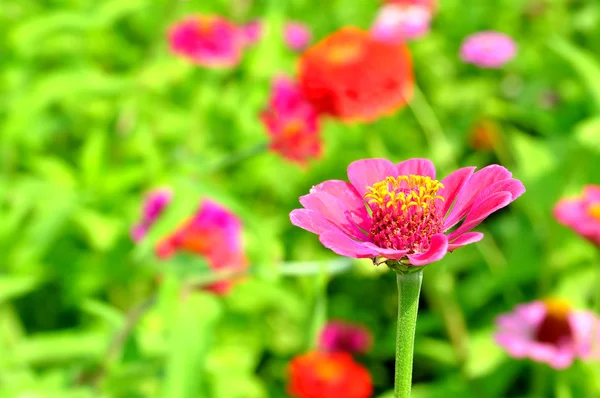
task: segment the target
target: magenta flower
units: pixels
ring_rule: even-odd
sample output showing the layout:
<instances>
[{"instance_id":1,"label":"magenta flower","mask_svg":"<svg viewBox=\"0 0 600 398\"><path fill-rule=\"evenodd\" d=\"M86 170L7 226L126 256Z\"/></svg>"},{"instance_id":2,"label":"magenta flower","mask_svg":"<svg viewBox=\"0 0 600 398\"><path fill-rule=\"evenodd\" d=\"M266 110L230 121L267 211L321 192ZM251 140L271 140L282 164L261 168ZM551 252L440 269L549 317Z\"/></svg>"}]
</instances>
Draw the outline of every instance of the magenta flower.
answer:
<instances>
[{"instance_id":1,"label":"magenta flower","mask_svg":"<svg viewBox=\"0 0 600 398\"><path fill-rule=\"evenodd\" d=\"M289 22L285 24L284 31L284 40L287 46L291 49L295 51L301 51L310 44L312 37L311 33L309 29L305 24L298 22Z\"/></svg>"},{"instance_id":2,"label":"magenta flower","mask_svg":"<svg viewBox=\"0 0 600 398\"><path fill-rule=\"evenodd\" d=\"M245 42L242 32L238 27L223 17L210 15L197 15L188 17L172 26L168 32L171 51L201 66L218 68L223 67L231 67L237 65L240 60Z\"/></svg>"},{"instance_id":3,"label":"magenta flower","mask_svg":"<svg viewBox=\"0 0 600 398\"><path fill-rule=\"evenodd\" d=\"M159 241L156 247L156 254L163 259L167 259L181 251L196 254L204 257L213 270L244 270L248 264L244 251L242 241L242 225L240 219L233 213L221 205L211 200L203 200L197 212L193 217L178 228L169 236ZM224 294L228 292L232 285L231 279L210 285L207 289L219 294Z\"/></svg>"},{"instance_id":4,"label":"magenta flower","mask_svg":"<svg viewBox=\"0 0 600 398\"><path fill-rule=\"evenodd\" d=\"M559 222L571 228L579 234L593 243L600 246L600 186L588 185L585 188L581 197L563 199L558 202L554 209L554 214Z\"/></svg>"},{"instance_id":5,"label":"magenta flower","mask_svg":"<svg viewBox=\"0 0 600 398\"><path fill-rule=\"evenodd\" d=\"M393 42L400 42L405 40L416 39L425 35L429 32L432 14L431 8L419 5L410 5L388 4L381 8L371 29L371 33L373 37L379 40Z\"/></svg>"},{"instance_id":6,"label":"magenta flower","mask_svg":"<svg viewBox=\"0 0 600 398\"><path fill-rule=\"evenodd\" d=\"M242 26L241 25L241 29L244 40L246 46L250 46L254 45L261 39L263 32L263 25L262 21L258 20L254 20Z\"/></svg>"},{"instance_id":7,"label":"magenta flower","mask_svg":"<svg viewBox=\"0 0 600 398\"><path fill-rule=\"evenodd\" d=\"M525 192L522 182L513 178L508 170L498 165L487 166L474 174L475 167L468 167L457 170L439 182L436 178L435 166L427 159L411 159L397 164L385 159L365 159L352 162L347 169L350 182L335 180L326 181L312 188L309 194L301 197L300 202L305 208L293 210L290 215L291 223L318 235L322 244L340 255L356 258L391 259L418 266L441 260L447 252L483 239L483 234L479 232L468 232L492 213L506 206ZM452 232L447 232L463 220L462 224Z\"/></svg>"},{"instance_id":8,"label":"magenta flower","mask_svg":"<svg viewBox=\"0 0 600 398\"><path fill-rule=\"evenodd\" d=\"M460 49L460 57L464 62L473 64L483 68L499 68L515 57L518 48L512 38L505 34L493 31L484 31L472 35L466 38L463 42Z\"/></svg>"},{"instance_id":9,"label":"magenta flower","mask_svg":"<svg viewBox=\"0 0 600 398\"><path fill-rule=\"evenodd\" d=\"M171 190L166 188L159 188L148 193L143 205L141 219L131 230L131 236L134 241L137 242L141 241L147 234L150 228L165 209L167 205L171 202L172 196Z\"/></svg>"},{"instance_id":10,"label":"magenta flower","mask_svg":"<svg viewBox=\"0 0 600 398\"><path fill-rule=\"evenodd\" d=\"M273 82L272 93L268 108L261 113L261 118L272 139L268 148L289 160L303 165L308 159L319 157L322 152L322 144L319 132L320 128L317 113L310 103L304 97L297 84L288 78L284 77L276 77Z\"/></svg>"},{"instance_id":11,"label":"magenta flower","mask_svg":"<svg viewBox=\"0 0 600 398\"><path fill-rule=\"evenodd\" d=\"M331 321L325 326L320 335L319 347L322 351L331 352L346 352L352 354L363 354L369 351L372 344L372 337L370 333L365 327L340 321Z\"/></svg>"},{"instance_id":12,"label":"magenta flower","mask_svg":"<svg viewBox=\"0 0 600 398\"><path fill-rule=\"evenodd\" d=\"M498 316L496 320L498 331L495 336L497 342L512 356L516 358L529 358L538 362L544 362L556 369L563 369L569 367L576 358L587 359L593 356L593 347L600 342L600 329L595 328L599 321L595 315L588 311L580 311L572 310L566 303L556 300L545 300L518 305L513 312Z\"/></svg>"}]
</instances>

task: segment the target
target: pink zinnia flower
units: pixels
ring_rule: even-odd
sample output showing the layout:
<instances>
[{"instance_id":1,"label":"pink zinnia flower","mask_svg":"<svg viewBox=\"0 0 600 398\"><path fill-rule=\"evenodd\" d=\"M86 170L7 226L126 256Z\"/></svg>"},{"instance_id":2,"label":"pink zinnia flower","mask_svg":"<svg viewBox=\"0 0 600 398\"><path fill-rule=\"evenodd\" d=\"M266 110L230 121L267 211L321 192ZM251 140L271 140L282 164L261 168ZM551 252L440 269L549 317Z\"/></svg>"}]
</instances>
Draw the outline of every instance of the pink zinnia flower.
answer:
<instances>
[{"instance_id":1,"label":"pink zinnia flower","mask_svg":"<svg viewBox=\"0 0 600 398\"><path fill-rule=\"evenodd\" d=\"M238 217L223 206L210 200L203 200L200 205L198 212L172 234L158 243L155 251L160 258L166 259L181 251L185 251L197 254L205 257L210 267L215 270L241 270L246 268L247 263L242 244L242 226ZM223 294L228 292L232 285L232 280L218 282L208 287L208 289L218 294Z\"/></svg>"},{"instance_id":2,"label":"pink zinnia flower","mask_svg":"<svg viewBox=\"0 0 600 398\"><path fill-rule=\"evenodd\" d=\"M263 31L262 21L258 20L254 20L242 26L241 29L243 35L244 41L246 46L254 45L261 39Z\"/></svg>"},{"instance_id":3,"label":"pink zinnia flower","mask_svg":"<svg viewBox=\"0 0 600 398\"><path fill-rule=\"evenodd\" d=\"M305 99L296 83L285 77L278 77L274 79L269 107L261 114L261 118L271 137L270 149L289 160L302 164L311 158L315 158L321 155L322 149L318 117L317 113L310 103Z\"/></svg>"},{"instance_id":4,"label":"pink zinnia flower","mask_svg":"<svg viewBox=\"0 0 600 398\"><path fill-rule=\"evenodd\" d=\"M473 64L483 68L499 68L516 56L517 47L512 38L505 34L493 31L484 31L472 35L466 38L462 44L460 50L461 59L465 62Z\"/></svg>"},{"instance_id":5,"label":"pink zinnia flower","mask_svg":"<svg viewBox=\"0 0 600 398\"><path fill-rule=\"evenodd\" d=\"M554 209L554 214L559 222L571 228L579 234L600 247L600 186L589 185L583 190L583 195L579 197L563 199L558 202Z\"/></svg>"},{"instance_id":6,"label":"pink zinnia flower","mask_svg":"<svg viewBox=\"0 0 600 398\"><path fill-rule=\"evenodd\" d=\"M143 205L141 219L131 230L131 236L134 241L138 242L146 236L150 228L172 200L172 193L170 189L164 188L159 188L148 193Z\"/></svg>"},{"instance_id":7,"label":"pink zinnia flower","mask_svg":"<svg viewBox=\"0 0 600 398\"><path fill-rule=\"evenodd\" d=\"M309 45L312 38L311 33L309 29L305 24L298 22L289 22L285 24L284 31L284 40L287 46L291 49L296 51L300 51Z\"/></svg>"},{"instance_id":8,"label":"pink zinnia flower","mask_svg":"<svg viewBox=\"0 0 600 398\"><path fill-rule=\"evenodd\" d=\"M572 310L566 303L556 300L544 300L518 305L513 312L501 315L497 318L496 322L499 329L495 336L497 342L512 356L516 358L529 358L539 362L544 362L556 369L563 369L569 367L576 358L588 359L592 355L594 346L600 342L600 336L597 329L598 319L594 314L588 311L580 311Z\"/></svg>"},{"instance_id":9,"label":"pink zinnia flower","mask_svg":"<svg viewBox=\"0 0 600 398\"><path fill-rule=\"evenodd\" d=\"M362 326L340 321L330 321L323 329L320 335L319 348L324 351L329 352L346 352L352 354L364 354L370 349L372 342L372 337L368 330Z\"/></svg>"},{"instance_id":10,"label":"pink zinnia flower","mask_svg":"<svg viewBox=\"0 0 600 398\"><path fill-rule=\"evenodd\" d=\"M170 48L173 52L199 65L207 67L233 67L240 61L244 44L244 37L240 29L231 22L220 16L206 15L197 15L188 17L172 26L169 31Z\"/></svg>"},{"instance_id":11,"label":"pink zinnia flower","mask_svg":"<svg viewBox=\"0 0 600 398\"><path fill-rule=\"evenodd\" d=\"M340 255L356 258L391 259L418 266L440 260L447 252L483 239L483 234L479 232L468 232L492 213L506 206L520 196L526 190L521 182L513 178L508 170L498 165L487 166L474 174L475 167L468 167L457 170L439 182L436 178L435 166L427 159L411 159L397 164L385 159L365 159L352 162L347 169L350 182L335 180L326 181L312 188L309 194L301 197L299 202L306 208L293 210L289 216L293 224L319 235L322 244ZM463 220L462 224L452 232L447 232Z\"/></svg>"},{"instance_id":12,"label":"pink zinnia flower","mask_svg":"<svg viewBox=\"0 0 600 398\"><path fill-rule=\"evenodd\" d=\"M420 38L429 32L432 14L430 9L424 6L418 5L410 5L388 4L381 8L371 29L371 34L378 40L395 42Z\"/></svg>"}]
</instances>

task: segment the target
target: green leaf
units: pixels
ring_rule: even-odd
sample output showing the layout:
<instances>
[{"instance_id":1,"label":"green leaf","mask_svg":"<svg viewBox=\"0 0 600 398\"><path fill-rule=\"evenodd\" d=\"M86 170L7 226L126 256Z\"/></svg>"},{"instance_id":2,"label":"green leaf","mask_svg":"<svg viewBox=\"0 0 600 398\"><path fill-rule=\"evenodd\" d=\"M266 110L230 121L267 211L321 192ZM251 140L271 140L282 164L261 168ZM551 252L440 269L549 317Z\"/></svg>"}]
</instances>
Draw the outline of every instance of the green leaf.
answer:
<instances>
[{"instance_id":1,"label":"green leaf","mask_svg":"<svg viewBox=\"0 0 600 398\"><path fill-rule=\"evenodd\" d=\"M593 55L573 45L567 41L561 38L553 37L549 43L550 48L552 49L570 63L583 80L591 94L596 105L596 109L600 112L600 65Z\"/></svg>"},{"instance_id":2,"label":"green leaf","mask_svg":"<svg viewBox=\"0 0 600 398\"><path fill-rule=\"evenodd\" d=\"M39 278L32 276L25 276L9 275L9 276L0 276L0 305L4 302L28 293L34 290L39 284Z\"/></svg>"}]
</instances>

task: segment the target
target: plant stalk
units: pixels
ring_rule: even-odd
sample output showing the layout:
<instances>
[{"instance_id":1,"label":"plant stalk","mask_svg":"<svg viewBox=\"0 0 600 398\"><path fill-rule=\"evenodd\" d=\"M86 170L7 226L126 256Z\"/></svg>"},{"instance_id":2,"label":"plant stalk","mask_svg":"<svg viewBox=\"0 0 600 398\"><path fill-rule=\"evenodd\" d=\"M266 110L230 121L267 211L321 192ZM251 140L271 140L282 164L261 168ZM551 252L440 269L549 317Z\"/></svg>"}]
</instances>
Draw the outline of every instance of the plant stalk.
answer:
<instances>
[{"instance_id":1,"label":"plant stalk","mask_svg":"<svg viewBox=\"0 0 600 398\"><path fill-rule=\"evenodd\" d=\"M414 346L414 342L420 292L421 288L423 273L423 269L419 267L411 267L416 269L404 272L400 272L396 271L397 275L398 299L398 311L396 345L395 381L394 398L409 398L411 392Z\"/></svg>"}]
</instances>

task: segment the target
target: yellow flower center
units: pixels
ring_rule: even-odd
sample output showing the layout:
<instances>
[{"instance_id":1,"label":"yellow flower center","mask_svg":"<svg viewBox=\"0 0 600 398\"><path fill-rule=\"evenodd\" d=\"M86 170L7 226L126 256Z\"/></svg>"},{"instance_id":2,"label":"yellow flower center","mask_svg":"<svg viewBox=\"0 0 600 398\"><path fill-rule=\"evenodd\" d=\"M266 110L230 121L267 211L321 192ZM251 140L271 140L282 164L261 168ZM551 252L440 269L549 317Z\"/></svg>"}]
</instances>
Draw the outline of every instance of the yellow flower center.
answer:
<instances>
[{"instance_id":1,"label":"yellow flower center","mask_svg":"<svg viewBox=\"0 0 600 398\"><path fill-rule=\"evenodd\" d=\"M540 324L536 332L536 340L539 342L557 345L565 340L572 339L572 332L568 317L570 311L570 307L568 303L562 300L556 299L547 299L543 301L546 307L546 316Z\"/></svg>"},{"instance_id":2,"label":"yellow flower center","mask_svg":"<svg viewBox=\"0 0 600 398\"><path fill-rule=\"evenodd\" d=\"M329 51L327 55L327 60L334 64L343 64L348 63L358 58L362 53L362 47L360 43L355 43L350 42L346 43L341 43L332 47Z\"/></svg>"},{"instance_id":3,"label":"yellow flower center","mask_svg":"<svg viewBox=\"0 0 600 398\"><path fill-rule=\"evenodd\" d=\"M396 177L389 177L369 187L365 197L372 211L372 224L369 234L370 239L380 247L399 250L409 250L408 254L424 252L429 248L431 237L443 231L443 216L441 206L437 205L438 200L444 200L443 196L437 195L438 190L444 187L442 183L427 176L411 175L404 175Z\"/></svg>"},{"instance_id":4,"label":"yellow flower center","mask_svg":"<svg viewBox=\"0 0 600 398\"><path fill-rule=\"evenodd\" d=\"M342 370L338 363L329 359L325 359L316 363L316 372L322 380L329 381L337 379L341 374Z\"/></svg>"},{"instance_id":5,"label":"yellow flower center","mask_svg":"<svg viewBox=\"0 0 600 398\"><path fill-rule=\"evenodd\" d=\"M588 211L589 215L593 217L595 219L599 221L600 221L600 203L593 203L590 207L589 205Z\"/></svg>"},{"instance_id":6,"label":"yellow flower center","mask_svg":"<svg viewBox=\"0 0 600 398\"><path fill-rule=\"evenodd\" d=\"M365 196L369 204L375 204L381 208L387 208L391 207L398 208L403 211L412 206L417 206L427 210L433 203L437 199L445 200L442 196L437 196L437 191L445 186L438 181L426 176L410 175L408 176L387 177L386 180L376 183L371 187L366 188L370 191Z\"/></svg>"},{"instance_id":7,"label":"yellow flower center","mask_svg":"<svg viewBox=\"0 0 600 398\"><path fill-rule=\"evenodd\" d=\"M202 33L206 34L211 32L214 26L215 22L215 18L211 16L199 16L198 19L198 25L200 29L201 33Z\"/></svg>"}]
</instances>

